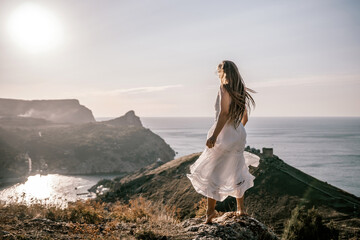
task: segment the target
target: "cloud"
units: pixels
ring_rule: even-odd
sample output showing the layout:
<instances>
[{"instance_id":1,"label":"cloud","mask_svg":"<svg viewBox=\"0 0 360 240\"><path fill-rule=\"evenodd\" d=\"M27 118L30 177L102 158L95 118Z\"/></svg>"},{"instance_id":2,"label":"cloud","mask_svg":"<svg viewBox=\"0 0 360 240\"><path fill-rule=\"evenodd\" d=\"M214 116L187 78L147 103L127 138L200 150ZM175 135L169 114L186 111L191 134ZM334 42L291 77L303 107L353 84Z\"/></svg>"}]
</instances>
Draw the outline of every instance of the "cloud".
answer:
<instances>
[{"instance_id":1,"label":"cloud","mask_svg":"<svg viewBox=\"0 0 360 240\"><path fill-rule=\"evenodd\" d=\"M154 92L163 91L170 88L181 87L183 86L180 84L176 84L178 85L173 85L157 86L139 87L135 88L119 89L110 90L96 91L88 91L79 95L83 95L90 96L88 95L103 96L115 96L123 94L137 94Z\"/></svg>"}]
</instances>

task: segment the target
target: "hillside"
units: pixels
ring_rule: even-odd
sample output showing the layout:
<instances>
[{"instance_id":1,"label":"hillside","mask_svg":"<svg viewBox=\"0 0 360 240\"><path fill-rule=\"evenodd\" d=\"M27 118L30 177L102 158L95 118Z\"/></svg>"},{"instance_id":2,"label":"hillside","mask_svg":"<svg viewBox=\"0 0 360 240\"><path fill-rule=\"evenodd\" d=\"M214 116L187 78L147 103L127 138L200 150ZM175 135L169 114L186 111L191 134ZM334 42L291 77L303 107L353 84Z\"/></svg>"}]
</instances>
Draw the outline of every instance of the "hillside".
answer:
<instances>
[{"instance_id":1,"label":"hillside","mask_svg":"<svg viewBox=\"0 0 360 240\"><path fill-rule=\"evenodd\" d=\"M308 209L315 206L323 218L325 225L332 220L339 231L342 239L347 239L360 236L360 198L315 178L287 164L275 155L266 156L258 150L247 147L246 150L261 157L259 167L250 167L250 171L256 178L254 184L245 194L245 205L249 214L273 229L279 237L283 233L285 221L291 218L291 211L297 207L304 206ZM186 176L189 171L189 167L199 156L201 152L174 159L160 166L153 165L135 172L125 177L103 182L102 184L111 188L109 192L97 197L102 200L111 202L120 199L126 201L137 196L142 196L153 201L180 208L181 219L194 218L196 209L195 203L199 202L204 197L195 191ZM229 197L223 202L217 202L216 209L220 211L233 211L237 208L235 198Z\"/></svg>"},{"instance_id":2,"label":"hillside","mask_svg":"<svg viewBox=\"0 0 360 240\"><path fill-rule=\"evenodd\" d=\"M212 224L204 224L203 212L197 217L188 219L181 222L178 217L176 208L165 207L160 204L139 197L126 204L120 202L112 203L99 202L93 199L71 203L67 208L63 209L45 204L33 204L29 206L21 203L14 203L7 205L0 203L0 239L98 239L162 239L166 240L215 239L222 239L235 240L239 239L256 240L274 240L278 239L272 231L267 228L264 224L249 216L237 216L230 212L223 214L214 220Z\"/></svg>"},{"instance_id":3,"label":"hillside","mask_svg":"<svg viewBox=\"0 0 360 240\"><path fill-rule=\"evenodd\" d=\"M23 159L25 154L31 159L32 167L32 172L40 171L49 173L70 174L88 174L99 173L132 172L157 161L166 162L172 159L175 155L174 151L161 137L154 133L149 129L143 127L139 119L132 110L116 119L103 122L91 122L79 124L60 124L45 122L48 124L42 125L30 118L30 123L25 121L18 125L0 124L0 156L4 155L6 157L0 159L0 165L4 167L0 172L0 178L9 177L14 177L23 174L24 171L14 173L14 169L23 169L28 170L28 159Z\"/></svg>"}]
</instances>

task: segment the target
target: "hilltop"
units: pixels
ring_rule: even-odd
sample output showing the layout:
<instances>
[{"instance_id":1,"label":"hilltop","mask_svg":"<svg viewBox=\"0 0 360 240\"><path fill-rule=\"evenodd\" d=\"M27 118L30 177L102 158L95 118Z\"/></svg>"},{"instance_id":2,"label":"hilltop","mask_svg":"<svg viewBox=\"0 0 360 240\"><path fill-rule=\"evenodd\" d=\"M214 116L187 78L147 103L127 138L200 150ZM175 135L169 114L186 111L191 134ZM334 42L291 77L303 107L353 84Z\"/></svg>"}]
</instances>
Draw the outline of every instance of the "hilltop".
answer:
<instances>
[{"instance_id":1,"label":"hilltop","mask_svg":"<svg viewBox=\"0 0 360 240\"><path fill-rule=\"evenodd\" d=\"M38 100L28 100L14 99L0 98L0 116L4 117L9 119L9 123L16 121L21 121L21 118L28 118L43 119L43 123L46 121L57 123L80 123L95 122L95 119L93 115L91 110L84 106L79 104L79 100L75 99L60 99Z\"/></svg>"},{"instance_id":2,"label":"hilltop","mask_svg":"<svg viewBox=\"0 0 360 240\"><path fill-rule=\"evenodd\" d=\"M5 206L0 201L0 239L7 239L127 239L160 239L164 240L171 239L177 240L182 239L223 239L274 240L278 239L273 232L256 219L246 216L236 216L231 213L224 214L211 224L204 224L204 218L200 216L179 222L177 209L172 207L165 207L160 204L138 197L125 204L120 202L106 203L92 199L72 203L64 210L51 205L35 203L29 206L19 203L13 203Z\"/></svg>"},{"instance_id":3,"label":"hilltop","mask_svg":"<svg viewBox=\"0 0 360 240\"><path fill-rule=\"evenodd\" d=\"M301 206L307 208L316 207L321 215L325 224L334 223L335 228L340 231L340 236L344 239L360 235L360 198L327 183L319 180L287 164L275 155L260 153L260 151L249 147L245 148L249 153L259 155L260 163L258 167L250 167L250 171L256 178L254 184L245 194L245 205L249 214L274 230L278 237L282 235L286 221L291 218L291 211ZM186 175L189 171L189 167L199 156L201 152L178 158L159 166L154 164L123 177L101 182L103 186L108 186L111 190L97 197L102 200L109 202L120 200L126 201L137 196L141 196L156 202L171 206L175 206L181 209L180 216L183 220L195 217L198 202L204 197L194 190ZM237 208L235 198L228 197L224 202L217 202L216 209L220 211L233 211Z\"/></svg>"}]
</instances>

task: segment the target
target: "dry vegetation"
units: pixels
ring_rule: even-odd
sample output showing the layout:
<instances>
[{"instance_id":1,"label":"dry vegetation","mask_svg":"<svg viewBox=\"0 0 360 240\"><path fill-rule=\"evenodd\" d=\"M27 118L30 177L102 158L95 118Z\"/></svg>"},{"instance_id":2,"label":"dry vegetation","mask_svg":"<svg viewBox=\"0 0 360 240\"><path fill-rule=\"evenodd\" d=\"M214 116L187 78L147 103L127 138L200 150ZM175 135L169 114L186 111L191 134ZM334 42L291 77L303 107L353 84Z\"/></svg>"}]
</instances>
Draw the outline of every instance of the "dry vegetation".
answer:
<instances>
[{"instance_id":1,"label":"dry vegetation","mask_svg":"<svg viewBox=\"0 0 360 240\"><path fill-rule=\"evenodd\" d=\"M13 202L9 204L0 204L0 239L28 239L32 238L49 239L66 239L70 238L91 239L118 239L122 237L126 239L186 239L178 217L180 209L174 207L162 206L153 202L149 201L142 197L138 197L130 200L128 204L123 203L119 201L112 203L101 202L91 199L84 201L79 201L69 204L67 208L61 208L52 204L37 203L35 202L29 205Z\"/></svg>"}]
</instances>

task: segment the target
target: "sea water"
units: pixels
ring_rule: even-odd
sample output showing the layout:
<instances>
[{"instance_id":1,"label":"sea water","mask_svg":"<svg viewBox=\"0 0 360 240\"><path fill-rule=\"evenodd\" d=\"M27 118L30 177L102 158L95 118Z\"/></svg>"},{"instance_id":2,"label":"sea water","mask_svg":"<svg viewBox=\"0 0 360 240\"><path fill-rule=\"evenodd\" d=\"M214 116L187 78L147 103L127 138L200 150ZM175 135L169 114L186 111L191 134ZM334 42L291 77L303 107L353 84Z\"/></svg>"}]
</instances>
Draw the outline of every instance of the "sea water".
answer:
<instances>
[{"instance_id":1,"label":"sea water","mask_svg":"<svg viewBox=\"0 0 360 240\"><path fill-rule=\"evenodd\" d=\"M247 145L261 150L264 146L273 148L274 154L290 165L297 168L306 173L355 195L360 197L360 117L343 118L339 117L250 117L245 127L247 134ZM68 176L56 174L30 176L25 183L19 183L9 187L0 189L0 200L7 201L11 198L18 198L30 202L38 201L63 205L68 201L72 201L94 197L86 190L104 178L110 179L116 176L108 175L80 176ZM164 139L177 153L175 158L205 150L207 132L214 122L214 117L169 117L140 117L143 126L147 128ZM97 121L107 120L113 118L96 118Z\"/></svg>"},{"instance_id":2,"label":"sea water","mask_svg":"<svg viewBox=\"0 0 360 240\"><path fill-rule=\"evenodd\" d=\"M39 203L46 204L63 208L67 206L69 202L74 202L78 200L83 200L96 197L96 194L88 191L88 189L95 185L99 181L102 179L111 179L118 176L113 174L99 175L71 175L49 174L43 175L37 174L28 177L26 181L22 183L18 183L11 186L0 189L0 200L7 203L14 202L21 202L26 204Z\"/></svg>"},{"instance_id":3,"label":"sea water","mask_svg":"<svg viewBox=\"0 0 360 240\"><path fill-rule=\"evenodd\" d=\"M254 147L261 150L265 147L273 148L274 154L290 165L306 173L355 195L360 196L360 117L250 117L245 127L247 134L247 142L246 146ZM196 152L200 152L204 150L206 146L206 136L209 129L214 121L214 117L197 117L191 118L139 117L144 126L160 136L177 152L176 158Z\"/></svg>"}]
</instances>

